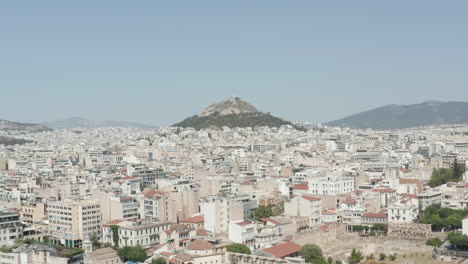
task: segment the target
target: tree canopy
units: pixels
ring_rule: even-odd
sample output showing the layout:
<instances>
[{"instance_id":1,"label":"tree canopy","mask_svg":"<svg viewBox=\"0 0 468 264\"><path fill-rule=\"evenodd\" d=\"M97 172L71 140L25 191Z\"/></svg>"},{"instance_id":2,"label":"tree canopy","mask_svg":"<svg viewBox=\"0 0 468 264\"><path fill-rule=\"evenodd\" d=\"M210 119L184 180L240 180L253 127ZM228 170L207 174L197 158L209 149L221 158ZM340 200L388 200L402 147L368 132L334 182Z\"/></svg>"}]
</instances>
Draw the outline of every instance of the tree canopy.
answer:
<instances>
[{"instance_id":1,"label":"tree canopy","mask_svg":"<svg viewBox=\"0 0 468 264\"><path fill-rule=\"evenodd\" d=\"M351 264L357 264L361 262L364 258L364 257L360 251L355 249L353 249L351 254L348 258L348 262Z\"/></svg>"},{"instance_id":2,"label":"tree canopy","mask_svg":"<svg viewBox=\"0 0 468 264\"><path fill-rule=\"evenodd\" d=\"M306 262L315 263L327 263L324 258L322 250L318 245L314 244L306 244L301 248L300 253L300 255L304 258Z\"/></svg>"},{"instance_id":3,"label":"tree canopy","mask_svg":"<svg viewBox=\"0 0 468 264\"><path fill-rule=\"evenodd\" d=\"M144 262L148 257L146 252L144 248L139 245L132 247L127 246L119 249L118 250L117 252L120 258L124 261Z\"/></svg>"},{"instance_id":4,"label":"tree canopy","mask_svg":"<svg viewBox=\"0 0 468 264\"><path fill-rule=\"evenodd\" d=\"M249 217L251 219L259 220L261 218L267 218L273 216L281 215L284 211L284 204L283 202L279 204L271 204L266 206L264 205L260 205L254 212L253 211Z\"/></svg>"},{"instance_id":5,"label":"tree canopy","mask_svg":"<svg viewBox=\"0 0 468 264\"><path fill-rule=\"evenodd\" d=\"M438 169L433 171L431 178L429 182L429 186L433 188L444 184L448 182L458 182L463 179L462 178L465 170L465 166L463 164L459 164L457 160L458 159L455 159L451 169L445 168Z\"/></svg>"},{"instance_id":6,"label":"tree canopy","mask_svg":"<svg viewBox=\"0 0 468 264\"><path fill-rule=\"evenodd\" d=\"M462 227L462 219L468 215L468 209L459 209L443 208L439 205L431 205L426 208L423 213L423 216L419 219L419 223L428 224L432 224L432 231L439 231L448 228L453 229L457 229Z\"/></svg>"},{"instance_id":7,"label":"tree canopy","mask_svg":"<svg viewBox=\"0 0 468 264\"><path fill-rule=\"evenodd\" d=\"M437 246L441 244L442 242L442 240L440 238L436 237L432 238L431 238L426 241L426 245L431 246Z\"/></svg>"},{"instance_id":8,"label":"tree canopy","mask_svg":"<svg viewBox=\"0 0 468 264\"><path fill-rule=\"evenodd\" d=\"M163 257L160 257L156 258L152 259L152 260L151 264L167 264L166 258L165 260Z\"/></svg>"},{"instance_id":9,"label":"tree canopy","mask_svg":"<svg viewBox=\"0 0 468 264\"><path fill-rule=\"evenodd\" d=\"M250 249L250 248L243 244L239 243L236 243L232 244L227 247L227 251L230 252L245 254L250 254L252 253Z\"/></svg>"},{"instance_id":10,"label":"tree canopy","mask_svg":"<svg viewBox=\"0 0 468 264\"><path fill-rule=\"evenodd\" d=\"M457 248L459 249L468 250L468 236L458 233L450 233L448 236L448 241Z\"/></svg>"}]
</instances>

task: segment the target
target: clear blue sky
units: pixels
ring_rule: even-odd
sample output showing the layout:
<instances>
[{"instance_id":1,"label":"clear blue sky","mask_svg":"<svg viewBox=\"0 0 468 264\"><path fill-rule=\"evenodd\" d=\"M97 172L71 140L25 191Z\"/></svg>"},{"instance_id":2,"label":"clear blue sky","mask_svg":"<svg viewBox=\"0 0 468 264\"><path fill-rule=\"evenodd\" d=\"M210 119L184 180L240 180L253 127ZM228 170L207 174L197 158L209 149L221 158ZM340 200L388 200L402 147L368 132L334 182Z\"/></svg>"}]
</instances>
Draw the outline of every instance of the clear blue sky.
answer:
<instances>
[{"instance_id":1,"label":"clear blue sky","mask_svg":"<svg viewBox=\"0 0 468 264\"><path fill-rule=\"evenodd\" d=\"M157 125L169 125L198 112L207 105L233 95L243 98L262 110L288 119L317 122L329 121L350 114L392 103L409 104L434 99L468 101L468 1L407 1L309 1L240 0L232 1L115 1L0 1L0 119L27 122L41 122L76 116L99 120L103 119L133 121Z\"/></svg>"}]
</instances>

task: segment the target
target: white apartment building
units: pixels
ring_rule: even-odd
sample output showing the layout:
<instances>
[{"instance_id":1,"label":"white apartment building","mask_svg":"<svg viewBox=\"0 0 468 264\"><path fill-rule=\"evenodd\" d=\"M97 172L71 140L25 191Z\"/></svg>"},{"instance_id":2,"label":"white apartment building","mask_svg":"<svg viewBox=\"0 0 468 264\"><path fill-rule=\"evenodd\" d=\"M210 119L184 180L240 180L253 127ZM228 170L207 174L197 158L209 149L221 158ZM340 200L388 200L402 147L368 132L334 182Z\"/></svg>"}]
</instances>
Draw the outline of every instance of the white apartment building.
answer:
<instances>
[{"instance_id":1,"label":"white apartment building","mask_svg":"<svg viewBox=\"0 0 468 264\"><path fill-rule=\"evenodd\" d=\"M416 202L412 202L412 200L400 200L387 207L389 208L388 209L388 222L391 223L411 223L417 220L419 211L418 205Z\"/></svg>"},{"instance_id":2,"label":"white apartment building","mask_svg":"<svg viewBox=\"0 0 468 264\"><path fill-rule=\"evenodd\" d=\"M239 221L231 221L229 224L229 240L235 243L240 243L248 246L253 248L255 244L255 223L241 220L237 220Z\"/></svg>"},{"instance_id":3,"label":"white apartment building","mask_svg":"<svg viewBox=\"0 0 468 264\"><path fill-rule=\"evenodd\" d=\"M227 232L229 228L229 223L232 221L244 220L244 207L242 203L225 197L219 197L215 195L211 195L200 203L201 208L201 212L204 216L205 222L205 229L215 234Z\"/></svg>"},{"instance_id":4,"label":"white apartment building","mask_svg":"<svg viewBox=\"0 0 468 264\"><path fill-rule=\"evenodd\" d=\"M463 220L462 221L462 233L463 235L467 235L468 237L468 216L465 216Z\"/></svg>"},{"instance_id":5,"label":"white apartment building","mask_svg":"<svg viewBox=\"0 0 468 264\"><path fill-rule=\"evenodd\" d=\"M80 200L67 200L63 201L50 202L47 208L47 212L49 219L49 231L52 241L59 243L67 247L82 247L82 242L86 237L91 238L94 234L99 235L101 228L101 208L99 203L94 201Z\"/></svg>"},{"instance_id":6,"label":"white apartment building","mask_svg":"<svg viewBox=\"0 0 468 264\"><path fill-rule=\"evenodd\" d=\"M323 177L309 179L309 194L330 195L336 195L338 194L349 193L355 190L354 183L354 177L336 176L327 176Z\"/></svg>"}]
</instances>

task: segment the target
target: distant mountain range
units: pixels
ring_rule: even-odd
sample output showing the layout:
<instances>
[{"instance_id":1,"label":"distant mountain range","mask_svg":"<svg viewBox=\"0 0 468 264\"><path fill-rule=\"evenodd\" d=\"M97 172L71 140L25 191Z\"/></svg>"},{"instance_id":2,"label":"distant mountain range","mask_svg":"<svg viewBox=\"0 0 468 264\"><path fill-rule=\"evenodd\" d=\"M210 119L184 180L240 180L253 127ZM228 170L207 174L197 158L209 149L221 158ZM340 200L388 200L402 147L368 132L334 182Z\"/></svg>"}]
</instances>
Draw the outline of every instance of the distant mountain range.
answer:
<instances>
[{"instance_id":1,"label":"distant mountain range","mask_svg":"<svg viewBox=\"0 0 468 264\"><path fill-rule=\"evenodd\" d=\"M174 125L176 127L191 127L198 130L210 127L216 127L220 128L225 126L233 128L234 127L253 127L258 126L279 127L283 125L290 125L298 129L303 129L300 127L295 125L289 121L273 116L268 113L264 113L259 111L253 106L238 97L232 97L223 101L211 105L206 108L198 115L192 116Z\"/></svg>"},{"instance_id":2,"label":"distant mountain range","mask_svg":"<svg viewBox=\"0 0 468 264\"><path fill-rule=\"evenodd\" d=\"M105 120L89 120L84 118L78 117L72 117L66 119L49 122L41 123L44 125L56 129L79 128L90 128L113 127L132 127L146 129L150 129L157 127L138 123L130 122L117 121Z\"/></svg>"},{"instance_id":3,"label":"distant mountain range","mask_svg":"<svg viewBox=\"0 0 468 264\"><path fill-rule=\"evenodd\" d=\"M52 130L46 126L38 124L21 123L17 122L10 121L4 120L0 120L0 131L7 131L16 130L30 132L38 132Z\"/></svg>"},{"instance_id":4,"label":"distant mountain range","mask_svg":"<svg viewBox=\"0 0 468 264\"><path fill-rule=\"evenodd\" d=\"M348 127L358 129L372 128L373 129L397 129L436 125L459 124L468 124L468 102L456 102L428 101L419 104L405 105L389 105L363 112L351 115L334 121L323 124L327 126Z\"/></svg>"}]
</instances>

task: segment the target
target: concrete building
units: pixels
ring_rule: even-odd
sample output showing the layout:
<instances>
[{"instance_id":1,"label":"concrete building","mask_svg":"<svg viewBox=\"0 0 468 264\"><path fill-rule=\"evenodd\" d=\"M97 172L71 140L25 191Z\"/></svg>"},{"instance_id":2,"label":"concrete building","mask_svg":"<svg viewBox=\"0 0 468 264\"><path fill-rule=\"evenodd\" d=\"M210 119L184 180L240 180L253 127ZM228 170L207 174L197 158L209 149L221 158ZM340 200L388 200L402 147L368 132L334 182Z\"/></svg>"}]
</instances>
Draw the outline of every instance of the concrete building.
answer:
<instances>
[{"instance_id":1,"label":"concrete building","mask_svg":"<svg viewBox=\"0 0 468 264\"><path fill-rule=\"evenodd\" d=\"M231 221L229 224L229 240L234 242L236 243L240 243L250 247L253 248L255 244L255 235L256 231L255 223L241 220L237 220L239 221Z\"/></svg>"},{"instance_id":2,"label":"concrete building","mask_svg":"<svg viewBox=\"0 0 468 264\"><path fill-rule=\"evenodd\" d=\"M51 263L56 264L68 264L70 260L66 257L63 257L58 254L57 250L46 245L32 245L24 244L19 247L12 250L12 252L4 252L0 251L0 263L5 264L47 264Z\"/></svg>"},{"instance_id":3,"label":"concrete building","mask_svg":"<svg viewBox=\"0 0 468 264\"><path fill-rule=\"evenodd\" d=\"M412 200L403 199L396 202L388 207L388 222L391 223L411 223L417 220L418 216L419 210L418 206L416 202L412 202Z\"/></svg>"},{"instance_id":4,"label":"concrete building","mask_svg":"<svg viewBox=\"0 0 468 264\"><path fill-rule=\"evenodd\" d=\"M113 226L118 226L117 230L119 239L118 242L120 247L129 246L134 246L139 245L145 248L147 248L166 242L166 236L165 231L169 230L172 224L165 222L140 221L134 222L116 220L103 225L103 234L102 232L103 243L109 243L115 246L113 235Z\"/></svg>"},{"instance_id":5,"label":"concrete building","mask_svg":"<svg viewBox=\"0 0 468 264\"><path fill-rule=\"evenodd\" d=\"M31 226L36 222L42 220L46 215L45 203L40 200L33 200L31 201L24 201L21 207L21 220L27 223Z\"/></svg>"},{"instance_id":6,"label":"concrete building","mask_svg":"<svg viewBox=\"0 0 468 264\"><path fill-rule=\"evenodd\" d=\"M13 244L16 239L22 238L23 232L22 226L20 222L20 214L12 210L4 209L0 211L0 246L4 246Z\"/></svg>"},{"instance_id":7,"label":"concrete building","mask_svg":"<svg viewBox=\"0 0 468 264\"><path fill-rule=\"evenodd\" d=\"M303 216L309 218L309 226L313 226L317 225L321 223L321 214L322 208L321 203L321 199L319 198L308 195L304 195L300 196L293 197L290 201L285 202L285 210L284 214L287 216Z\"/></svg>"},{"instance_id":8,"label":"concrete building","mask_svg":"<svg viewBox=\"0 0 468 264\"><path fill-rule=\"evenodd\" d=\"M322 177L309 179L309 184L308 182L309 190L309 194L329 195L333 195L345 193L349 193L354 191L354 177L332 176L325 176L327 177Z\"/></svg>"},{"instance_id":9,"label":"concrete building","mask_svg":"<svg viewBox=\"0 0 468 264\"><path fill-rule=\"evenodd\" d=\"M82 247L83 240L87 237L91 237L94 235L100 235L102 222L101 221L101 208L99 202L84 200L65 200L65 201L48 202L47 212L49 219L49 233L51 236L51 240L67 247Z\"/></svg>"},{"instance_id":10,"label":"concrete building","mask_svg":"<svg viewBox=\"0 0 468 264\"><path fill-rule=\"evenodd\" d=\"M463 235L467 235L468 237L468 216L465 216L463 220L462 221L462 231Z\"/></svg>"},{"instance_id":11,"label":"concrete building","mask_svg":"<svg viewBox=\"0 0 468 264\"><path fill-rule=\"evenodd\" d=\"M109 247L105 247L107 248L101 248L94 251L90 253L85 255L84 260L84 264L121 264L122 262L120 258L115 250Z\"/></svg>"},{"instance_id":12,"label":"concrete building","mask_svg":"<svg viewBox=\"0 0 468 264\"><path fill-rule=\"evenodd\" d=\"M177 222L176 208L173 200L168 192L151 189L146 191L143 196L139 196L140 202L140 212L141 218L151 219L155 219L161 222Z\"/></svg>"},{"instance_id":13,"label":"concrete building","mask_svg":"<svg viewBox=\"0 0 468 264\"><path fill-rule=\"evenodd\" d=\"M207 241L202 239L197 239L188 244L185 250L178 253L174 258L174 263L177 264L222 264L224 260L224 255L226 251L226 245L214 245Z\"/></svg>"},{"instance_id":14,"label":"concrete building","mask_svg":"<svg viewBox=\"0 0 468 264\"><path fill-rule=\"evenodd\" d=\"M205 228L206 230L215 234L227 232L229 227L229 223L232 221L244 220L244 208L243 203L235 200L230 199L226 197L220 197L215 195L211 195L201 202L201 212L204 216L205 222Z\"/></svg>"}]
</instances>

